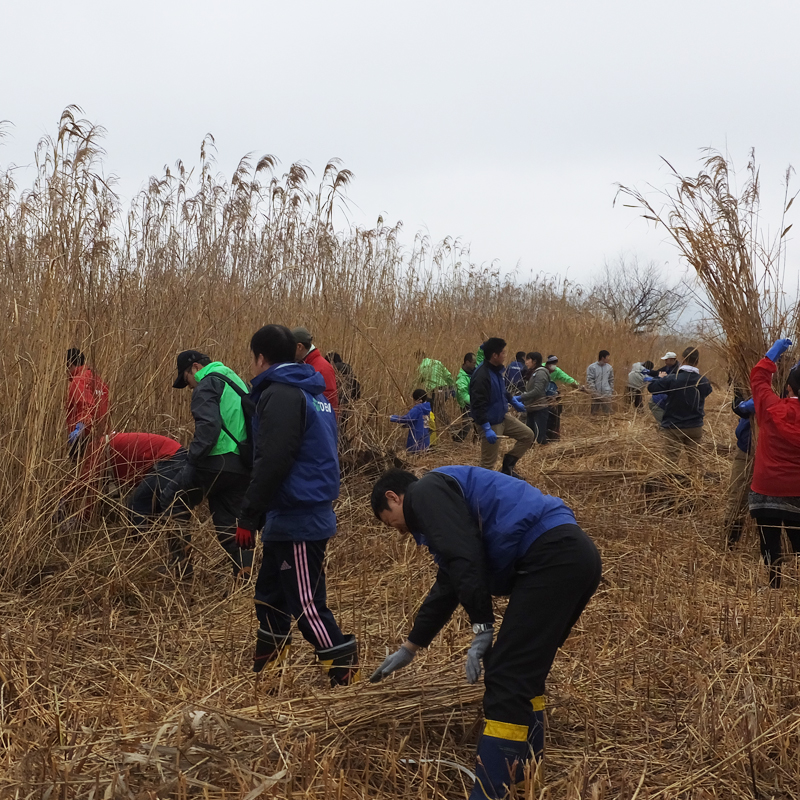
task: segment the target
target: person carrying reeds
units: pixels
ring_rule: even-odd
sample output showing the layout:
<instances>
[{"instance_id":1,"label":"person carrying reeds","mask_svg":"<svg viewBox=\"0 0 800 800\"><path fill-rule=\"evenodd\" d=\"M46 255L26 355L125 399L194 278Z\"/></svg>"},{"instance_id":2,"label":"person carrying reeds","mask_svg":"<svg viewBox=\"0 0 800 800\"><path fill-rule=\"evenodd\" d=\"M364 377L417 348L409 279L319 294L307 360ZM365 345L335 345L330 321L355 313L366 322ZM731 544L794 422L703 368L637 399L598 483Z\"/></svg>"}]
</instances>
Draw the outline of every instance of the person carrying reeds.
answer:
<instances>
[{"instance_id":1,"label":"person carrying reeds","mask_svg":"<svg viewBox=\"0 0 800 800\"><path fill-rule=\"evenodd\" d=\"M612 405L614 394L614 373L613 368L609 361L610 353L606 349L599 351L598 360L587 368L586 386L591 398L591 415L608 415L612 413Z\"/></svg>"},{"instance_id":2,"label":"person carrying reeds","mask_svg":"<svg viewBox=\"0 0 800 800\"><path fill-rule=\"evenodd\" d=\"M762 556L769 571L769 583L774 589L781 586L782 542L782 530L785 528L792 550L800 554L800 401L800 365L796 365L789 373L783 399L772 390L772 380L777 371L776 363L792 344L791 339L778 339L751 371L750 381L758 433L749 504L750 513L758 526Z\"/></svg>"},{"instance_id":3,"label":"person carrying reeds","mask_svg":"<svg viewBox=\"0 0 800 800\"><path fill-rule=\"evenodd\" d=\"M355 636L343 634L327 604L324 562L328 540L336 534L336 517L332 505L339 495L340 484L336 416L326 399L324 378L309 364L295 363L295 341L291 331L282 325L267 325L258 330L251 338L253 422L255 457L252 477L240 512L236 541L241 548L253 548L255 531L262 530L263 554L255 590L255 609L258 625L252 671L260 672L268 665L274 669L283 662L291 642L291 624L294 617L304 638L312 645L332 685L346 685L358 680L358 654Z\"/></svg>"},{"instance_id":4,"label":"person carrying reeds","mask_svg":"<svg viewBox=\"0 0 800 800\"><path fill-rule=\"evenodd\" d=\"M529 764L536 785L543 773L545 685L558 649L563 645L598 586L602 569L600 554L592 541L577 524L573 513L560 498L546 495L530 485L478 467L448 466L432 470L420 479L398 468L385 473L372 488L371 503L374 515L385 524L413 537L418 545L427 547L438 565L437 579L418 612L404 644L376 669L369 680L376 682L411 663L418 651L429 646L460 604L469 617L474 637L466 659L466 679L472 685L485 670L483 707L486 723L477 748L476 780L469 799L504 798L510 785L521 781ZM510 596L496 640L492 596Z\"/></svg>"},{"instance_id":5,"label":"person carrying reeds","mask_svg":"<svg viewBox=\"0 0 800 800\"><path fill-rule=\"evenodd\" d=\"M699 373L699 352L696 347L690 346L683 351L683 362L675 373L648 382L648 390L652 395L662 394L666 395L666 403L660 427L662 435L662 453L667 460L675 464L679 461L681 451L685 449L695 466L699 466L700 452L704 421L704 400L712 393L712 387L707 377Z\"/></svg>"},{"instance_id":6,"label":"person carrying reeds","mask_svg":"<svg viewBox=\"0 0 800 800\"><path fill-rule=\"evenodd\" d=\"M235 542L236 521L250 478L252 451L245 405L248 392L247 386L237 374L223 364L196 350L185 350L177 356L177 377L172 385L174 389L192 388L191 408L195 429L184 466L163 494L162 503L166 510L174 502L190 510L207 499L219 543L227 554L234 576L248 577L252 567L252 552L240 548ZM170 546L172 564L179 577L187 577L192 573L190 535L174 533Z\"/></svg>"},{"instance_id":7,"label":"person carrying reeds","mask_svg":"<svg viewBox=\"0 0 800 800\"><path fill-rule=\"evenodd\" d=\"M731 550L741 537L745 514L748 508L749 487L752 481L753 462L751 422L755 408L753 399L745 400L738 389L734 392L732 411L740 418L735 431L736 445L733 456L728 490L724 526L728 546Z\"/></svg>"},{"instance_id":8,"label":"person carrying reeds","mask_svg":"<svg viewBox=\"0 0 800 800\"><path fill-rule=\"evenodd\" d=\"M481 467L494 470L499 454L499 436L504 435L516 440L516 444L503 458L501 471L514 477L520 477L515 468L520 457L530 449L534 442L534 434L529 428L508 412L509 404L517 411L525 413L525 404L508 392L504 379L504 365L507 351L505 339L493 336L481 345L484 355L484 360L471 375L469 390L472 416L476 426L481 430Z\"/></svg>"}]
</instances>

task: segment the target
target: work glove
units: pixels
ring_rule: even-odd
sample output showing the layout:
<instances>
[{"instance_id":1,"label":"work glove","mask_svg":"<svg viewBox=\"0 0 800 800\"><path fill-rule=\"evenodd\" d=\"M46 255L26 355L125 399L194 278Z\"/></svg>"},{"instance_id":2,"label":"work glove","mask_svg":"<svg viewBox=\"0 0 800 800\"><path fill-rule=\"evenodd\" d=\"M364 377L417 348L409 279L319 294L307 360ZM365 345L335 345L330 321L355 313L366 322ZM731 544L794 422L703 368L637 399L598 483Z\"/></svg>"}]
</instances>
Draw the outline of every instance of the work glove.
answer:
<instances>
[{"instance_id":1,"label":"work glove","mask_svg":"<svg viewBox=\"0 0 800 800\"><path fill-rule=\"evenodd\" d=\"M389 419L390 419L390 422L394 423L398 423L399 421L399 416L397 415L391 415Z\"/></svg>"},{"instance_id":2,"label":"work glove","mask_svg":"<svg viewBox=\"0 0 800 800\"><path fill-rule=\"evenodd\" d=\"M495 444L497 441L497 435L492 429L490 424L487 422L482 424L482 428L485 434L486 441L490 444Z\"/></svg>"},{"instance_id":3,"label":"work glove","mask_svg":"<svg viewBox=\"0 0 800 800\"><path fill-rule=\"evenodd\" d=\"M766 358L776 363L780 358L793 344L791 339L784 338L782 339L778 339L766 353Z\"/></svg>"},{"instance_id":4,"label":"work glove","mask_svg":"<svg viewBox=\"0 0 800 800\"><path fill-rule=\"evenodd\" d=\"M752 398L740 403L737 407L737 411L740 413L749 414L753 414L755 410L754 400Z\"/></svg>"},{"instance_id":5,"label":"work glove","mask_svg":"<svg viewBox=\"0 0 800 800\"><path fill-rule=\"evenodd\" d=\"M377 683L392 673L407 666L415 658L415 653L402 645L397 651L389 655L379 667L373 673L370 678L370 683Z\"/></svg>"},{"instance_id":6,"label":"work glove","mask_svg":"<svg viewBox=\"0 0 800 800\"><path fill-rule=\"evenodd\" d=\"M516 410L525 413L526 409L523 403L518 397L515 396L510 399L511 406Z\"/></svg>"},{"instance_id":7,"label":"work glove","mask_svg":"<svg viewBox=\"0 0 800 800\"><path fill-rule=\"evenodd\" d=\"M643 380L648 383L653 381L654 380L655 380L652 376L648 375L643 375Z\"/></svg>"},{"instance_id":8,"label":"work glove","mask_svg":"<svg viewBox=\"0 0 800 800\"><path fill-rule=\"evenodd\" d=\"M250 530L237 525L235 537L236 545L242 549L253 549L255 545L254 540L254 533Z\"/></svg>"},{"instance_id":9,"label":"work glove","mask_svg":"<svg viewBox=\"0 0 800 800\"><path fill-rule=\"evenodd\" d=\"M492 627L476 634L467 655L465 668L467 680L469 684L474 684L480 677L482 670L482 662L492 645L494 631Z\"/></svg>"},{"instance_id":10,"label":"work glove","mask_svg":"<svg viewBox=\"0 0 800 800\"><path fill-rule=\"evenodd\" d=\"M68 436L68 444L71 445L75 443L79 438L82 434L86 427L83 422L78 422Z\"/></svg>"}]
</instances>

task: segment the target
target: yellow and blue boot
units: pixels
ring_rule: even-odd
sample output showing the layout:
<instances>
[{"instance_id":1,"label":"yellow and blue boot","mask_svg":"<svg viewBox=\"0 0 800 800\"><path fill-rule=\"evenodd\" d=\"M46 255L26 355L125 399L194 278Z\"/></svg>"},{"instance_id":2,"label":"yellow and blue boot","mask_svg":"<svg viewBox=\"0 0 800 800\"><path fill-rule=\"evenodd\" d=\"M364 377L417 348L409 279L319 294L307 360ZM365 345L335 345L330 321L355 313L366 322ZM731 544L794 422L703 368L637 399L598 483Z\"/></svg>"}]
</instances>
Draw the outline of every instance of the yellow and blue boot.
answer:
<instances>
[{"instance_id":1,"label":"yellow and blue boot","mask_svg":"<svg viewBox=\"0 0 800 800\"><path fill-rule=\"evenodd\" d=\"M527 737L531 755L534 760L534 769L532 773L534 785L540 789L544 782L544 762L545 730L545 696L538 696L532 699L532 713Z\"/></svg>"},{"instance_id":2,"label":"yellow and blue boot","mask_svg":"<svg viewBox=\"0 0 800 800\"><path fill-rule=\"evenodd\" d=\"M291 644L291 633L284 636L277 635L259 628L257 632L257 638L253 663L253 672L260 673L266 665L272 670L277 669L285 660L289 653Z\"/></svg>"},{"instance_id":3,"label":"yellow and blue boot","mask_svg":"<svg viewBox=\"0 0 800 800\"><path fill-rule=\"evenodd\" d=\"M353 634L346 636L344 642L336 646L315 651L317 656L330 681L331 686L341 685L345 686L350 685L358 681L360 677L357 642Z\"/></svg>"},{"instance_id":4,"label":"yellow and blue boot","mask_svg":"<svg viewBox=\"0 0 800 800\"><path fill-rule=\"evenodd\" d=\"M531 757L531 747L528 740L530 728L526 725L520 725L487 719L485 727L477 748L476 782L468 800L495 800L506 797L510 787L521 780L524 774L524 767Z\"/></svg>"}]
</instances>

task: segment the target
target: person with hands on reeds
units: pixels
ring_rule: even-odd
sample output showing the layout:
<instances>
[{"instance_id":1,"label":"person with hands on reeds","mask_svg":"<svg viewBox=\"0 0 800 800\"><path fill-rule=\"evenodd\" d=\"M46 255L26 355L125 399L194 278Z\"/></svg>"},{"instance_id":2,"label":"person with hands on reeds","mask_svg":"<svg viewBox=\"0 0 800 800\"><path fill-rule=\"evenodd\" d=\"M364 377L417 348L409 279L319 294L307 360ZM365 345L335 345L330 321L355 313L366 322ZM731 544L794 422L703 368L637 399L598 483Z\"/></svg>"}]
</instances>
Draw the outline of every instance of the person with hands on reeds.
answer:
<instances>
[{"instance_id":1,"label":"person with hands on reeds","mask_svg":"<svg viewBox=\"0 0 800 800\"><path fill-rule=\"evenodd\" d=\"M530 429L508 412L509 403L517 412L525 413L525 406L520 400L509 393L504 378L504 365L507 351L505 341L498 337L490 337L481 346L485 359L473 372L470 380L469 393L473 420L482 432L480 466L486 469L494 469L499 453L499 435L505 435L516 440L515 446L503 457L501 472L521 479L515 468L518 460L534 444L534 434Z\"/></svg>"},{"instance_id":2,"label":"person with hands on reeds","mask_svg":"<svg viewBox=\"0 0 800 800\"><path fill-rule=\"evenodd\" d=\"M551 401L547 435L548 441L554 441L561 438L561 416L563 412L563 404L560 399L559 383L563 384L577 390L586 391L578 382L558 366L558 357L552 354L547 356L545 365L550 375L551 381L555 387L555 393Z\"/></svg>"},{"instance_id":3,"label":"person with hands on reeds","mask_svg":"<svg viewBox=\"0 0 800 800\"><path fill-rule=\"evenodd\" d=\"M109 389L101 378L85 364L85 355L77 348L69 348L66 359L69 376L66 406L66 421L68 432L68 443L72 455L77 455L81 449L82 444L90 438L92 433L105 434L104 428L109 408Z\"/></svg>"},{"instance_id":4,"label":"person with hands on reeds","mask_svg":"<svg viewBox=\"0 0 800 800\"><path fill-rule=\"evenodd\" d=\"M337 522L332 503L338 498L340 485L336 419L332 405L327 400L325 378L310 364L295 362L295 340L291 331L282 325L267 325L258 330L251 338L253 422L255 453L252 478L241 509L236 537L239 546L253 548L255 531L262 530L263 554L255 591L255 612L259 624L253 662L253 672L282 664L291 642L291 624L294 617L304 638L312 644L331 685L347 685L358 679L358 659L356 637L343 634L327 604L324 562L328 540L335 535Z\"/></svg>"},{"instance_id":5,"label":"person with hands on reeds","mask_svg":"<svg viewBox=\"0 0 800 800\"><path fill-rule=\"evenodd\" d=\"M533 433L537 444L546 445L548 441L547 435L550 412L551 398L549 392L552 381L550 372L543 364L543 358L541 353L537 351L526 353L525 362L527 378L525 384L524 390L519 396L519 400L524 404L526 411L526 423Z\"/></svg>"},{"instance_id":6,"label":"person with hands on reeds","mask_svg":"<svg viewBox=\"0 0 800 800\"><path fill-rule=\"evenodd\" d=\"M377 519L405 534L410 533L418 545L427 547L438 566L436 581L419 610L405 643L373 672L370 682L377 682L411 663L418 651L428 646L461 604L472 623L473 639L465 664L467 682L474 684L485 671L485 727L477 749L476 781L470 799L505 797L509 786L520 781L532 760L534 778L539 776L544 752L545 683L556 655L597 588L601 575L601 560L596 546L577 524L573 512L558 498L544 494L529 484L495 472L468 466L447 466L433 470L420 479L409 472L397 469L388 471L373 485L371 507ZM492 596L510 596L496 640Z\"/></svg>"},{"instance_id":7,"label":"person with hands on reeds","mask_svg":"<svg viewBox=\"0 0 800 800\"><path fill-rule=\"evenodd\" d=\"M609 361L610 353L606 349L599 351L598 360L587 368L586 388L591 397L591 415L610 415L613 409L614 389L614 373L613 368Z\"/></svg>"},{"instance_id":8,"label":"person with hands on reeds","mask_svg":"<svg viewBox=\"0 0 800 800\"><path fill-rule=\"evenodd\" d=\"M411 396L415 403L406 415L390 415L390 422L405 425L408 429L406 445L407 452L423 452L429 450L431 443L431 406L426 393L423 389L415 389Z\"/></svg>"},{"instance_id":9,"label":"person with hands on reeds","mask_svg":"<svg viewBox=\"0 0 800 800\"><path fill-rule=\"evenodd\" d=\"M457 375L456 382L456 398L461 414L453 434L453 440L460 442L464 442L473 426L470 410L470 402L469 389L471 377L477 366L475 354L470 352L465 354L462 365Z\"/></svg>"},{"instance_id":10,"label":"person with hands on reeds","mask_svg":"<svg viewBox=\"0 0 800 800\"><path fill-rule=\"evenodd\" d=\"M783 399L774 393L772 383L780 358L792 345L791 339L784 338L776 341L761 360L751 370L750 381L758 433L749 504L750 513L758 526L762 556L768 568L770 586L777 588L781 586L782 529L785 529L793 551L800 554L800 401L800 365L796 365L789 373Z\"/></svg>"},{"instance_id":11,"label":"person with hands on reeds","mask_svg":"<svg viewBox=\"0 0 800 800\"><path fill-rule=\"evenodd\" d=\"M749 487L752 481L753 460L752 455L752 426L751 422L755 409L754 399L744 400L739 390L735 390L732 405L733 412L740 418L735 431L736 445L733 456L728 490L724 526L728 546L731 550L741 537L745 514L748 508Z\"/></svg>"}]
</instances>

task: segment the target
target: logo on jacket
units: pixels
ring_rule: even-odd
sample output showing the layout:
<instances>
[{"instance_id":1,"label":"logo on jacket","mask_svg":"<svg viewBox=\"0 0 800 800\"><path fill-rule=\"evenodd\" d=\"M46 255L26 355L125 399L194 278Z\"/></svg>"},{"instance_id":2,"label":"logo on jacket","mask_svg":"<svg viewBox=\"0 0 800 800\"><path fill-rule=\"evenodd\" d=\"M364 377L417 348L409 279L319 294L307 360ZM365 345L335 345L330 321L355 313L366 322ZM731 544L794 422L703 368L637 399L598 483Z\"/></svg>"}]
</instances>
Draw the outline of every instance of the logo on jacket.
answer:
<instances>
[{"instance_id":1,"label":"logo on jacket","mask_svg":"<svg viewBox=\"0 0 800 800\"><path fill-rule=\"evenodd\" d=\"M313 404L316 410L320 412L328 413L332 413L332 405L328 402L324 402L320 401L315 398L312 398Z\"/></svg>"}]
</instances>

